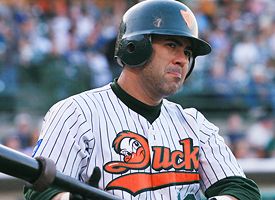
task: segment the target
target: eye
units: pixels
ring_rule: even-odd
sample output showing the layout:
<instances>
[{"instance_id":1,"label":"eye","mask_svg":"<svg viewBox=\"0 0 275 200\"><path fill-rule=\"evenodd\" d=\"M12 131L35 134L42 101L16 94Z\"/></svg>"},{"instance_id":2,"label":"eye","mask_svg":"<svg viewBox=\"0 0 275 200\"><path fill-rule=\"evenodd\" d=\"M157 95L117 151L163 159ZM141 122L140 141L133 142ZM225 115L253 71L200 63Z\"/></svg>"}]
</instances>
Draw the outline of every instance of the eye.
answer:
<instances>
[{"instance_id":1,"label":"eye","mask_svg":"<svg viewBox=\"0 0 275 200\"><path fill-rule=\"evenodd\" d=\"M139 147L141 146L139 142L138 141L134 141L132 145L132 149L135 150Z\"/></svg>"},{"instance_id":2,"label":"eye","mask_svg":"<svg viewBox=\"0 0 275 200\"><path fill-rule=\"evenodd\" d=\"M168 44L167 42L167 46L171 47L172 48L176 48L177 44L173 42L169 42Z\"/></svg>"},{"instance_id":3,"label":"eye","mask_svg":"<svg viewBox=\"0 0 275 200\"><path fill-rule=\"evenodd\" d=\"M185 49L184 52L185 55L189 58L193 57L193 53L191 49Z\"/></svg>"},{"instance_id":4,"label":"eye","mask_svg":"<svg viewBox=\"0 0 275 200\"><path fill-rule=\"evenodd\" d=\"M140 146L140 143L138 141L134 141L133 146L138 147Z\"/></svg>"}]
</instances>

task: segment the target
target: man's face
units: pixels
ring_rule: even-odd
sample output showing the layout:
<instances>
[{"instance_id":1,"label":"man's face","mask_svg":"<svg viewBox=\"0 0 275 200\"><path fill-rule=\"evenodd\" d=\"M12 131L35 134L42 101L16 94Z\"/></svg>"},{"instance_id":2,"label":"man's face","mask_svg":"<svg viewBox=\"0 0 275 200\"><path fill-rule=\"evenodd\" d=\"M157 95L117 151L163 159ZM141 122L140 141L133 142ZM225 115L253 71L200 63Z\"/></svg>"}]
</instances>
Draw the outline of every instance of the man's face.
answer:
<instances>
[{"instance_id":1,"label":"man's face","mask_svg":"<svg viewBox=\"0 0 275 200\"><path fill-rule=\"evenodd\" d=\"M176 92L182 85L189 69L189 64L190 56L192 56L192 52L190 42L188 40L178 36L161 36L153 36L152 39L153 53L150 61L146 64L142 70L141 75L143 82L146 86L150 88L150 91L153 91L154 95L161 98L168 96Z\"/></svg>"}]
</instances>

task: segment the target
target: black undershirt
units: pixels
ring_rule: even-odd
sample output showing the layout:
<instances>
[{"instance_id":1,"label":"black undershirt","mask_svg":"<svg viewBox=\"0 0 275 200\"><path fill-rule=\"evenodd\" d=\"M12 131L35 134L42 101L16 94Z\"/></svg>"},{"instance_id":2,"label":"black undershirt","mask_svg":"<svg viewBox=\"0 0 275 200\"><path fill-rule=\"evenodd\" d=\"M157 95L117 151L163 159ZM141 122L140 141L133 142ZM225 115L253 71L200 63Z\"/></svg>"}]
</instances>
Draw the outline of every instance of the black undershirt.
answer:
<instances>
[{"instance_id":1,"label":"black undershirt","mask_svg":"<svg viewBox=\"0 0 275 200\"><path fill-rule=\"evenodd\" d=\"M161 103L159 105L153 106L148 105L138 100L130 95L119 86L117 82L117 80L116 78L112 84L111 82L111 87L113 91L120 100L128 107L134 111L141 115L148 120L151 124L159 117L161 109L162 104L162 100Z\"/></svg>"}]
</instances>

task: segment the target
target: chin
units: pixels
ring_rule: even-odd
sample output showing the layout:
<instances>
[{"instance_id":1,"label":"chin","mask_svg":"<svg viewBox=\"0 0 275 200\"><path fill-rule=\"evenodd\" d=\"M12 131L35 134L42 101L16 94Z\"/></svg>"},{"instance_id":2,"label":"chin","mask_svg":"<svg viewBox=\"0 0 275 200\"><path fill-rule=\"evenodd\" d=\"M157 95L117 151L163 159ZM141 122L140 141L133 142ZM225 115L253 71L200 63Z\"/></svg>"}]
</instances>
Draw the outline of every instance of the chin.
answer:
<instances>
[{"instance_id":1,"label":"chin","mask_svg":"<svg viewBox=\"0 0 275 200\"><path fill-rule=\"evenodd\" d=\"M164 92L164 93L166 97L174 94L178 91L180 87L176 86L178 87L173 87L167 88Z\"/></svg>"},{"instance_id":2,"label":"chin","mask_svg":"<svg viewBox=\"0 0 275 200\"><path fill-rule=\"evenodd\" d=\"M182 84L182 82L180 81L165 81L167 82L162 82L162 84L159 84L158 87L155 87L159 89L157 89L160 93L161 94L166 97L174 94L181 88Z\"/></svg>"}]
</instances>

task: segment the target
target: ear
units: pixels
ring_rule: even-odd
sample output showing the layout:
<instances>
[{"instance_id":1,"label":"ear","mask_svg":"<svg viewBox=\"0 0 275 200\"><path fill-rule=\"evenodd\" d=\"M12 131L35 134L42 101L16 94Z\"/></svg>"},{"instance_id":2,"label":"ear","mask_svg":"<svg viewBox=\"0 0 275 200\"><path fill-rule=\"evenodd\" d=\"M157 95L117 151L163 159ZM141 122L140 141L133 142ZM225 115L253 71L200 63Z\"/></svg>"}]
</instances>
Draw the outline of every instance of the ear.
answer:
<instances>
[{"instance_id":1,"label":"ear","mask_svg":"<svg viewBox=\"0 0 275 200\"><path fill-rule=\"evenodd\" d=\"M125 38L120 41L119 48L115 56L116 59L124 65L126 64L127 65L131 67L138 67L143 65L148 61L152 54L152 46L149 35L135 35L137 36L133 36Z\"/></svg>"}]
</instances>

